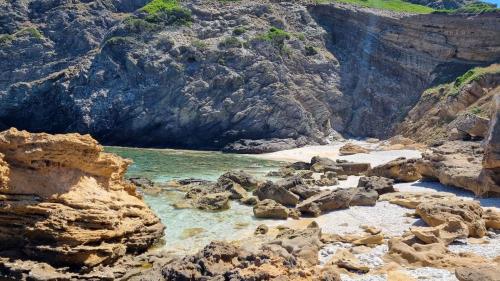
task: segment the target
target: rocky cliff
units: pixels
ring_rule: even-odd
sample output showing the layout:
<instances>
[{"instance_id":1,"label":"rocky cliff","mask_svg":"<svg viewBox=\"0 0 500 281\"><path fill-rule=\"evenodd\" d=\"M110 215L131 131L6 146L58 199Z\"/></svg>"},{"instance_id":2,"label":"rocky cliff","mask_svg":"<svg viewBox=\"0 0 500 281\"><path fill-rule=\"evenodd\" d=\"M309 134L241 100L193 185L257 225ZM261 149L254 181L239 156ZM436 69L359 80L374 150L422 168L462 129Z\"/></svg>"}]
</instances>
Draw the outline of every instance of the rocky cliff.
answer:
<instances>
[{"instance_id":1,"label":"rocky cliff","mask_svg":"<svg viewBox=\"0 0 500 281\"><path fill-rule=\"evenodd\" d=\"M102 152L103 148L92 137L75 134L61 135L35 134L11 129L0 134L0 275L6 274L11 277L33 269L28 265L10 265L18 259L42 261L56 267L63 267L68 271L77 273L88 272L97 266L110 265L127 254L144 252L163 236L164 227L158 218L135 192L135 186L125 183L123 177L130 162L114 155ZM9 266L17 267L17 273L10 271ZM47 264L46 272L50 271Z\"/></svg>"},{"instance_id":2,"label":"rocky cliff","mask_svg":"<svg viewBox=\"0 0 500 281\"><path fill-rule=\"evenodd\" d=\"M409 112L403 122L398 125L396 132L421 142L430 144L448 139L455 140L469 140L473 139L480 140L484 139L488 134L489 122L495 107L493 99L494 94L500 90L500 65L494 64L484 68L476 68L459 77L455 81L428 89L423 93L419 101Z\"/></svg>"},{"instance_id":3,"label":"rocky cliff","mask_svg":"<svg viewBox=\"0 0 500 281\"><path fill-rule=\"evenodd\" d=\"M0 32L0 59L5 62L0 67L0 127L14 126L33 131L90 133L107 144L217 148L241 139L307 139L297 142L321 142L334 131L357 136L389 136L393 131L393 125L399 122L418 100L422 91L430 85L462 73L472 66L493 62L500 58L500 19L495 15L406 15L333 4L320 5L297 2L240 1L192 1L183 3L186 9L178 8L172 15L141 9L148 0L55 1L31 0L1 3Z\"/></svg>"}]
</instances>

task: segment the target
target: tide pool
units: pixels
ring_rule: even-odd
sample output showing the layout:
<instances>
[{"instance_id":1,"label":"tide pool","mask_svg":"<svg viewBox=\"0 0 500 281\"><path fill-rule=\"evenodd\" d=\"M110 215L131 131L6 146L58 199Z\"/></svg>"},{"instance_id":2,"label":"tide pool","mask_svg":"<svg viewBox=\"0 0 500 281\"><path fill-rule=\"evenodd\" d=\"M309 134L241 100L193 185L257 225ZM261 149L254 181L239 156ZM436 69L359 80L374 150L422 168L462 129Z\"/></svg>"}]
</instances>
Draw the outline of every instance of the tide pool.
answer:
<instances>
[{"instance_id":1,"label":"tide pool","mask_svg":"<svg viewBox=\"0 0 500 281\"><path fill-rule=\"evenodd\" d=\"M195 209L175 209L172 204L183 200L183 193L178 191L166 190L156 195L145 195L144 199L167 227L165 238L165 249L177 252L185 252L192 253L214 240L237 240L253 232L259 224L264 223L270 225L279 223L281 221L259 220L254 218L252 207L246 206L233 201L229 210L218 212L208 212ZM228 154L217 152L195 151L164 149L149 149L110 147L105 147L106 151L114 153L126 158L132 159L134 163L128 168L127 177L145 177L159 183L165 182L173 179L194 178L209 180L215 180L223 173L230 170L244 170L262 179L268 171L277 169L281 163L276 161L264 160L244 155Z\"/></svg>"}]
</instances>

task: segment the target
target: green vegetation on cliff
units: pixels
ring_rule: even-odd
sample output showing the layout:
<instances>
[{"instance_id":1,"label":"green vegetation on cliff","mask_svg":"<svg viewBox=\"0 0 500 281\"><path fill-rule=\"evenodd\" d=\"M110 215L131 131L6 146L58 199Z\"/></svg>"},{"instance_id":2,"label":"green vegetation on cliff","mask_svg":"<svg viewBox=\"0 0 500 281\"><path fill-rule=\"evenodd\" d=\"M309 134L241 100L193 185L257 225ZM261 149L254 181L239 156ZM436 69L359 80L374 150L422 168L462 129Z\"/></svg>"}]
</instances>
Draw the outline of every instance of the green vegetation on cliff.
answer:
<instances>
[{"instance_id":1,"label":"green vegetation on cliff","mask_svg":"<svg viewBox=\"0 0 500 281\"><path fill-rule=\"evenodd\" d=\"M289 40L291 37L289 33L281 29L275 27L271 27L268 32L260 35L256 37L256 40L267 41L271 42L272 44L281 49L285 46L284 45L285 40Z\"/></svg>"},{"instance_id":2,"label":"green vegetation on cliff","mask_svg":"<svg viewBox=\"0 0 500 281\"><path fill-rule=\"evenodd\" d=\"M182 7L177 0L153 0L147 4L139 10L147 13L146 21L155 23L164 22L167 24L173 24L186 25L190 24L192 20L191 11L188 9Z\"/></svg>"},{"instance_id":3,"label":"green vegetation on cliff","mask_svg":"<svg viewBox=\"0 0 500 281\"><path fill-rule=\"evenodd\" d=\"M337 2L351 4L371 8L373 8L398 12L406 12L410 13L427 14L436 11L432 8L420 5L410 3L400 0L316 0L320 3L324 3Z\"/></svg>"},{"instance_id":4,"label":"green vegetation on cliff","mask_svg":"<svg viewBox=\"0 0 500 281\"><path fill-rule=\"evenodd\" d=\"M494 4L483 3L477 2L479 3L473 3L457 9L449 10L444 10L436 11L437 13L458 14L485 14L496 13L500 13L500 9L495 6Z\"/></svg>"},{"instance_id":5,"label":"green vegetation on cliff","mask_svg":"<svg viewBox=\"0 0 500 281\"><path fill-rule=\"evenodd\" d=\"M476 67L469 70L462 75L458 77L452 83L438 85L434 87L427 89L422 95L429 95L435 93L444 94L444 96L456 96L459 94L462 87L480 79L484 78L485 75L489 75L500 74L500 64L493 64L486 67Z\"/></svg>"},{"instance_id":6,"label":"green vegetation on cliff","mask_svg":"<svg viewBox=\"0 0 500 281\"><path fill-rule=\"evenodd\" d=\"M42 32L35 27L25 27L27 28L23 28L12 34L0 34L0 44L10 43L10 42L15 40L17 37L22 36L27 36L35 38L40 40L44 38Z\"/></svg>"}]
</instances>

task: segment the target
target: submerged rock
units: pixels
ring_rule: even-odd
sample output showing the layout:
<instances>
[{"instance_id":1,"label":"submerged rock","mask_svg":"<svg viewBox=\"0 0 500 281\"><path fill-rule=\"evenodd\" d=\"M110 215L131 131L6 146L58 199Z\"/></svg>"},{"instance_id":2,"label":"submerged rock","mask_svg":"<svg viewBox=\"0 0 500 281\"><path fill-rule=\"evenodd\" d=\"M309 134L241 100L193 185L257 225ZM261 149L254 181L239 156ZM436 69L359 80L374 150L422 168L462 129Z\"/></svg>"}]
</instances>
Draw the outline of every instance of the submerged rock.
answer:
<instances>
[{"instance_id":1,"label":"submerged rock","mask_svg":"<svg viewBox=\"0 0 500 281\"><path fill-rule=\"evenodd\" d=\"M78 270L87 271L98 265L106 265L111 264L128 253L140 253L145 251L162 237L164 228L159 219L139 197L134 186L125 182L123 177L130 162L115 155L103 152L103 147L88 135L71 134L63 135L35 134L11 129L0 133L1 171L3 171L2 184L3 188L0 192L0 249L23 259L41 260L49 263L53 266L69 266Z\"/></svg>"}]
</instances>

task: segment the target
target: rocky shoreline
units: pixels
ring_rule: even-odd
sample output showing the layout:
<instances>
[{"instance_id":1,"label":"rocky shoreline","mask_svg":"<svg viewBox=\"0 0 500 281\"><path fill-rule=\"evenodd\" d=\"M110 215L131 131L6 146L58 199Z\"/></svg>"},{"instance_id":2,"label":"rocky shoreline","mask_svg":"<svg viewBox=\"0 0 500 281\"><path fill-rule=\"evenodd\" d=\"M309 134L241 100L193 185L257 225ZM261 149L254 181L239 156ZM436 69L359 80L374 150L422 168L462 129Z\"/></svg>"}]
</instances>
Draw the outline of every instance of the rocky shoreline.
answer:
<instances>
[{"instance_id":1,"label":"rocky shoreline","mask_svg":"<svg viewBox=\"0 0 500 281\"><path fill-rule=\"evenodd\" d=\"M475 248L486 243L496 247L500 239L500 209L480 206L479 202L459 197L451 193L398 190L399 182L411 182L423 178L443 179L435 173L461 168L457 165L446 164L449 159L440 155L460 155L450 148L459 148L471 164L482 165L480 161L472 161L472 156L482 158L483 154L471 148L478 143L451 141L427 150L420 159L399 159L374 167L369 164L315 157L309 162L293 162L267 175L276 180L261 180L243 171L232 171L222 174L216 182L191 179L173 181L160 185L143 178L122 179L130 162L106 153L90 136L34 134L12 129L0 134L0 150L3 154L0 217L2 229L2 244L0 274L8 280L21 279L38 280L321 280L356 280L355 275L370 278L414 278L410 275L453 272L458 280L482 280L498 274L496 256L480 254ZM197 253L184 255L163 251L147 250L159 242L163 235L163 225L139 197L135 185L143 192L160 192L167 187L185 193L184 199L176 204L176 208L196 208L209 212L223 212L234 204L247 204L253 206L253 217L282 220L282 224L260 225L252 234L235 241L213 241ZM416 225L405 223L400 232L386 232L388 228L363 223L355 232L333 232L325 223L351 208L365 212L390 208L408 208L406 221L421 222ZM495 169L495 131L493 127L486 148L486 169ZM367 154L371 148L348 143L338 150L347 155ZM496 195L496 187L477 190L475 181L462 181L473 185L460 187L476 191L482 191L481 195ZM356 187L338 184L353 177L358 181ZM401 219L405 219L404 211L398 211ZM399 143L411 144L399 137ZM478 172L468 177L480 177ZM461 249L473 249L464 254ZM395 139L388 146L397 145Z\"/></svg>"}]
</instances>

